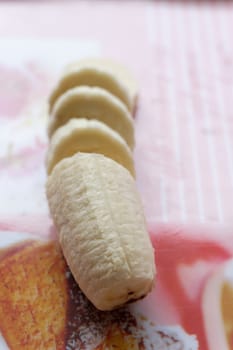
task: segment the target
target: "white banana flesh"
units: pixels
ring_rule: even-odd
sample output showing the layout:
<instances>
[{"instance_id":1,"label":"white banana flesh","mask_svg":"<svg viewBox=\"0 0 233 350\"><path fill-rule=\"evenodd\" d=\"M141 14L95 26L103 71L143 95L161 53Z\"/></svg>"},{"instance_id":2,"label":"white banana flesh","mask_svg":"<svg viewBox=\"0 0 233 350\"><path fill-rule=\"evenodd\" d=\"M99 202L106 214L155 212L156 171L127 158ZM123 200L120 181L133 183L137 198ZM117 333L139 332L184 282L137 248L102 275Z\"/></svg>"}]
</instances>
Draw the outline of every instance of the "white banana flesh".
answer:
<instances>
[{"instance_id":1,"label":"white banana flesh","mask_svg":"<svg viewBox=\"0 0 233 350\"><path fill-rule=\"evenodd\" d=\"M84 85L87 86L99 87L104 89L108 91L120 99L126 106L131 113L135 106L135 98L132 99L131 92L127 86L114 72L109 69L106 69L104 65L94 66L88 65L78 66L73 68L75 69L68 70L60 79L53 91L50 97L49 102L49 108L51 112L55 102L60 96L68 90L75 87Z\"/></svg>"},{"instance_id":2,"label":"white banana flesh","mask_svg":"<svg viewBox=\"0 0 233 350\"><path fill-rule=\"evenodd\" d=\"M96 120L78 119L71 119L63 126L56 130L52 138L49 147L47 157L47 171L49 175L54 167L63 159L72 156L77 152L96 153L102 154L118 162L128 169L133 176L135 175L134 165L132 153L124 140L120 135L103 123Z\"/></svg>"},{"instance_id":3,"label":"white banana flesh","mask_svg":"<svg viewBox=\"0 0 233 350\"><path fill-rule=\"evenodd\" d=\"M101 310L110 310L126 303L143 297L150 291L154 283L155 272L154 251L147 232L143 210L134 179L126 169L111 159L98 154L90 154L78 153L72 157L62 160L54 169L47 182L47 196L50 209L53 219L59 233L59 239L65 257L73 275L83 292L96 307Z\"/></svg>"},{"instance_id":4,"label":"white banana flesh","mask_svg":"<svg viewBox=\"0 0 233 350\"><path fill-rule=\"evenodd\" d=\"M79 67L94 67L98 69L103 69L109 71L121 81L127 89L130 100L130 106L131 104L130 111L133 113L135 110L137 100L138 92L138 83L135 78L127 68L123 65L117 62L104 58L87 58L74 62L66 66L64 70L64 74L66 74L73 71Z\"/></svg>"},{"instance_id":5,"label":"white banana flesh","mask_svg":"<svg viewBox=\"0 0 233 350\"><path fill-rule=\"evenodd\" d=\"M49 119L48 133L50 138L56 130L72 118L78 118L95 119L104 123L120 134L125 140L132 150L134 147L134 127L132 118L129 112L123 103L113 95L104 89L96 87L80 86L67 91L61 96L57 100L53 108L51 117Z\"/></svg>"}]
</instances>

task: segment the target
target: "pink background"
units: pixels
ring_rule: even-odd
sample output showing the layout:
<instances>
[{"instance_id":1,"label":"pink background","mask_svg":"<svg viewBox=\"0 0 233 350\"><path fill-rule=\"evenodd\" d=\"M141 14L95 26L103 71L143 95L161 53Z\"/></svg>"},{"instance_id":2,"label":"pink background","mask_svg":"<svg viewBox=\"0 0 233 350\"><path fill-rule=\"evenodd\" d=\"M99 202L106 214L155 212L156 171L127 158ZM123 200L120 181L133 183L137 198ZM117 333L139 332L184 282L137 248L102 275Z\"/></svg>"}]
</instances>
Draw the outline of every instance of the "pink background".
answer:
<instances>
[{"instance_id":1,"label":"pink background","mask_svg":"<svg viewBox=\"0 0 233 350\"><path fill-rule=\"evenodd\" d=\"M111 57L128 65L138 78L140 85L140 97L136 122L137 147L135 153L138 185L142 194L148 220L177 221L232 222L233 175L232 138L233 125L232 121L233 99L233 47L231 39L233 31L233 4L229 2L141 1L53 1L47 2L31 1L2 1L0 5L0 37L38 38L42 41L51 38L69 38L95 41L101 46L101 55Z\"/></svg>"}]
</instances>

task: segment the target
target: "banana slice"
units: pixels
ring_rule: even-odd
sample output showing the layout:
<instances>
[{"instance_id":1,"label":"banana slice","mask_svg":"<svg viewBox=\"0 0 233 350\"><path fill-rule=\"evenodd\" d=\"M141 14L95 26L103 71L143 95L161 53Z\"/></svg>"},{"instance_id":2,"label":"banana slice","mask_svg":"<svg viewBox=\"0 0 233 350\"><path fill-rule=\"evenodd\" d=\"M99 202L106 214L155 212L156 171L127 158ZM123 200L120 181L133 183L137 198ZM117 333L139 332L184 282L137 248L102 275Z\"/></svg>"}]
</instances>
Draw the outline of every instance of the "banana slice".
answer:
<instances>
[{"instance_id":1,"label":"banana slice","mask_svg":"<svg viewBox=\"0 0 233 350\"><path fill-rule=\"evenodd\" d=\"M133 121L125 105L116 97L104 89L96 87L81 86L69 90L57 99L52 112L51 118L49 118L49 123L48 132L50 137L57 128L65 124L69 119L76 118L96 119L106 124L120 134L125 140L132 150L134 146L134 130Z\"/></svg>"},{"instance_id":2,"label":"banana slice","mask_svg":"<svg viewBox=\"0 0 233 350\"><path fill-rule=\"evenodd\" d=\"M133 107L135 107L137 99L138 91L138 84L137 82L131 73L126 67L121 64L116 62L109 59L101 58L85 58L87 59L80 60L77 62L72 63L66 66L64 72L66 73L70 72L74 70L78 67L92 66L93 67L99 68L103 68L110 71L113 74L118 77L119 80L122 81L127 88L128 91L132 102L131 102Z\"/></svg>"},{"instance_id":3,"label":"banana slice","mask_svg":"<svg viewBox=\"0 0 233 350\"><path fill-rule=\"evenodd\" d=\"M123 138L113 130L101 122L95 120L79 119L71 119L70 121L56 131L52 137L47 156L47 172L50 174L55 165L64 158L69 157L78 152L99 153L104 155L118 162L128 169L133 176L135 175L132 153Z\"/></svg>"},{"instance_id":4,"label":"banana slice","mask_svg":"<svg viewBox=\"0 0 233 350\"><path fill-rule=\"evenodd\" d=\"M63 75L54 90L49 99L50 111L58 97L60 96L69 89L82 85L94 86L103 88L119 98L132 113L135 109L138 88L136 82L127 70L119 64L110 61L99 59L88 59L69 65L66 69Z\"/></svg>"},{"instance_id":5,"label":"banana slice","mask_svg":"<svg viewBox=\"0 0 233 350\"><path fill-rule=\"evenodd\" d=\"M144 297L151 289L154 283L155 270L154 259L154 252L146 228L143 210L133 177L126 169L111 159L107 158L102 155L78 153L72 157L62 160L54 169L47 182L47 197L51 213L59 233L59 238L63 253L77 282L84 293L93 304L100 310L111 310L124 304Z\"/></svg>"}]
</instances>

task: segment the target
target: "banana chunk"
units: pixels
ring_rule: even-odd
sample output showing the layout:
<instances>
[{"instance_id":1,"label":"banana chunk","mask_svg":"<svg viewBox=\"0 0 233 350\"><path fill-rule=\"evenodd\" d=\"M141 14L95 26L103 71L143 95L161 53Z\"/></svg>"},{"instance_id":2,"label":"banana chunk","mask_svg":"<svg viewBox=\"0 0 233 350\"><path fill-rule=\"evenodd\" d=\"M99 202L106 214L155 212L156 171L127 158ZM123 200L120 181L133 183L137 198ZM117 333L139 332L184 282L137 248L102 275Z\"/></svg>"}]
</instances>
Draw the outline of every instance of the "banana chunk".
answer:
<instances>
[{"instance_id":1,"label":"banana chunk","mask_svg":"<svg viewBox=\"0 0 233 350\"><path fill-rule=\"evenodd\" d=\"M113 95L104 89L96 87L81 86L69 90L57 99L53 109L52 114L49 120L48 132L50 137L51 137L55 130L59 127L63 125L69 120L73 118L80 118L95 119L104 123L120 134L125 140L132 150L134 146L134 129L132 117L131 117L129 112L123 103Z\"/></svg>"},{"instance_id":2,"label":"banana chunk","mask_svg":"<svg viewBox=\"0 0 233 350\"><path fill-rule=\"evenodd\" d=\"M70 121L56 131L53 136L50 143L47 156L47 172L50 174L55 165L64 158L72 156L77 152L94 153L100 153L118 162L128 169L133 176L135 175L133 159L132 153L123 138L113 130L101 122L95 120L79 119L71 119Z\"/></svg>"},{"instance_id":3,"label":"banana chunk","mask_svg":"<svg viewBox=\"0 0 233 350\"><path fill-rule=\"evenodd\" d=\"M130 112L134 112L137 96L137 85L133 78L125 68L118 64L109 61L98 59L90 59L81 61L68 66L51 95L49 100L50 110L51 111L56 100L60 96L69 89L82 85L94 86L103 88L119 98L126 106Z\"/></svg>"},{"instance_id":4,"label":"banana chunk","mask_svg":"<svg viewBox=\"0 0 233 350\"><path fill-rule=\"evenodd\" d=\"M62 160L54 169L47 182L47 196L51 214L59 234L59 239L64 255L73 274L80 287L89 300L100 310L110 310L143 297L150 291L154 283L155 273L154 252L146 228L143 210L133 177L126 169L111 159L98 154L90 154L78 153L72 157Z\"/></svg>"}]
</instances>

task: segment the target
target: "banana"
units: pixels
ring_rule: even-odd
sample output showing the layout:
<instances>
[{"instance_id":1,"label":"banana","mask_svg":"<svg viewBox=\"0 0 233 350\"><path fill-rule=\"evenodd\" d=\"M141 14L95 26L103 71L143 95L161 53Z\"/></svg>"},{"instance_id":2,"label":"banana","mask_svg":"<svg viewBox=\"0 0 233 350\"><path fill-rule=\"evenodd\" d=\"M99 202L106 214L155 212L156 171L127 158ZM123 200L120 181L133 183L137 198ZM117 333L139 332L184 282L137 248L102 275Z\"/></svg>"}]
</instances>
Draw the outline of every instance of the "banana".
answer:
<instances>
[{"instance_id":1,"label":"banana","mask_svg":"<svg viewBox=\"0 0 233 350\"><path fill-rule=\"evenodd\" d=\"M49 119L48 134L51 137L55 130L66 123L69 119L76 118L96 119L104 123L120 134L125 140L132 150L134 146L134 130L133 121L125 105L116 97L104 89L96 87L80 86L67 91L57 99L52 111L52 115Z\"/></svg>"},{"instance_id":2,"label":"banana","mask_svg":"<svg viewBox=\"0 0 233 350\"><path fill-rule=\"evenodd\" d=\"M124 66L117 62L104 58L86 58L81 60L71 63L65 67L64 72L65 73L71 72L79 67L88 67L88 66L104 69L109 71L119 79L126 87L130 97L131 103L131 111L135 109L137 100L138 92L138 84L137 82L129 70Z\"/></svg>"},{"instance_id":3,"label":"banana","mask_svg":"<svg viewBox=\"0 0 233 350\"><path fill-rule=\"evenodd\" d=\"M71 119L65 125L61 127L54 133L49 146L47 157L47 172L50 174L55 165L64 158L71 156L78 152L100 153L115 160L128 169L133 176L135 175L132 153L124 140L119 134L101 122L95 120L79 119Z\"/></svg>"},{"instance_id":4,"label":"banana","mask_svg":"<svg viewBox=\"0 0 233 350\"><path fill-rule=\"evenodd\" d=\"M62 160L54 169L47 181L47 196L50 209L55 225L59 233L59 239L64 255L77 282L84 293L93 304L100 310L111 310L121 305L144 297L151 289L154 283L155 272L154 253L146 228L145 220L141 203L136 187L134 179L126 169L111 159L99 154L92 154L78 153L72 157Z\"/></svg>"},{"instance_id":5,"label":"banana","mask_svg":"<svg viewBox=\"0 0 233 350\"><path fill-rule=\"evenodd\" d=\"M50 113L56 100L60 96L69 89L82 85L94 86L103 88L105 89L120 99L132 113L134 112L137 98L137 85L130 73L122 66L113 62L99 59L83 60L68 66L49 97Z\"/></svg>"}]
</instances>

